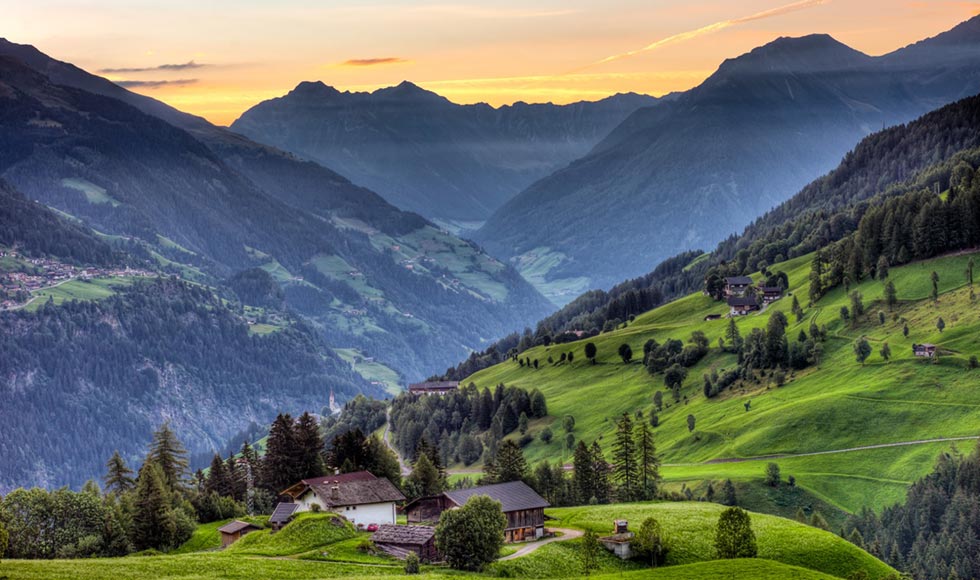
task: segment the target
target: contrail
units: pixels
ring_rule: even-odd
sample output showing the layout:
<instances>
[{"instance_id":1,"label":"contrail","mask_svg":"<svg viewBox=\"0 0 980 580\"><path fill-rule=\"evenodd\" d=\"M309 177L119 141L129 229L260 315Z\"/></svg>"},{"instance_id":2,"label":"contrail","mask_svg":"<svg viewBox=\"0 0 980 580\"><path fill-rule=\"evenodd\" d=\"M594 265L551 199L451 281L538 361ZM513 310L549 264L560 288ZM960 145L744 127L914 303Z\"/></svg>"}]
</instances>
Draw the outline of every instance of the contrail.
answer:
<instances>
[{"instance_id":1,"label":"contrail","mask_svg":"<svg viewBox=\"0 0 980 580\"><path fill-rule=\"evenodd\" d=\"M693 39L700 36L717 32L730 27L749 22L766 19L828 3L833 0L803 0L771 9L747 16L734 19L717 22L698 29L680 33L657 41L642 48L607 57L582 68L588 68L651 51L667 45Z\"/></svg>"}]
</instances>

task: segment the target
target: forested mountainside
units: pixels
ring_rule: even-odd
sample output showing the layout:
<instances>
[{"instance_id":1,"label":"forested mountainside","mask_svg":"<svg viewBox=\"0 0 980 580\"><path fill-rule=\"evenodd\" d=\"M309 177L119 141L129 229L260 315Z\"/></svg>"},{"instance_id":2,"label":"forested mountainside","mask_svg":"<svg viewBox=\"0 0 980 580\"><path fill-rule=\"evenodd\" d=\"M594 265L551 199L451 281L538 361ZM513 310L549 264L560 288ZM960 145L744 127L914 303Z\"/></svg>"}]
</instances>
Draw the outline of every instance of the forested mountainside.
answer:
<instances>
[{"instance_id":1,"label":"forested mountainside","mask_svg":"<svg viewBox=\"0 0 980 580\"><path fill-rule=\"evenodd\" d=\"M0 413L5 435L0 443L0 490L7 491L20 485L76 486L101 472L106 459L117 449L131 462L136 462L151 430L167 420L193 452L219 448L252 420L266 425L279 412L323 408L332 390L342 400L363 392L381 396L381 391L354 374L346 363L333 355L310 328L299 323L265 335L252 334L245 320L228 309L211 291L176 279L139 280L100 300L44 304L36 309L0 313L0 341L4 355L0 360L0 388L4 401Z\"/></svg>"},{"instance_id":2,"label":"forested mountainside","mask_svg":"<svg viewBox=\"0 0 980 580\"><path fill-rule=\"evenodd\" d=\"M318 81L301 83L287 95L256 104L231 125L232 129L259 142L266 143L320 163L377 192L397 206L434 219L451 222L482 222L508 199L536 181L587 152L634 110L657 103L653 97L624 93L595 102L581 102L568 105L518 103L497 108L485 104L459 105L409 82L367 93L341 92Z\"/></svg>"},{"instance_id":3,"label":"forested mountainside","mask_svg":"<svg viewBox=\"0 0 980 580\"><path fill-rule=\"evenodd\" d=\"M89 230L61 219L46 208L29 200L0 178L0 247L17 247L19 252L31 257L54 256L66 261L82 264L106 265L120 261L125 257L96 236Z\"/></svg>"},{"instance_id":4,"label":"forested mountainside","mask_svg":"<svg viewBox=\"0 0 980 580\"><path fill-rule=\"evenodd\" d=\"M702 288L706 277L712 270L718 276L743 274L815 251L844 238L856 231L869 207L879 206L889 199L924 190L945 192L953 181L962 182L963 165L977 166L980 156L980 97L970 97L931 112L912 122L884 130L863 139L836 169L805 187L796 195L760 217L740 234L723 241L708 255L698 251L686 252L664 261L648 274L619 284L608 291L592 291L584 294L557 312L540 321L533 332L529 328L522 336L510 335L485 351L471 354L468 360L448 372L448 377L459 378L502 360L514 349L520 351L545 341L566 341L577 337L567 334L578 330L592 335L608 325L614 326L664 300L670 300ZM911 251L903 262L916 255ZM899 264L896 253L891 260ZM961 175L954 179L958 166Z\"/></svg>"},{"instance_id":5,"label":"forested mountainside","mask_svg":"<svg viewBox=\"0 0 980 580\"><path fill-rule=\"evenodd\" d=\"M825 35L780 39L725 63L701 85L668 102L636 111L587 155L533 185L500 208L474 238L496 256L511 260L553 298L561 294L566 301L583 289L608 286L621 278L640 274L668 256L694 248L711 247L831 168L863 137L885 126L906 122L945 104L980 91L980 16L944 34L883 57L872 58L847 47ZM626 237L609 232L630 232Z\"/></svg>"},{"instance_id":6,"label":"forested mountainside","mask_svg":"<svg viewBox=\"0 0 980 580\"><path fill-rule=\"evenodd\" d=\"M305 314L333 347L354 347L399 368L405 380L417 379L526 321L544 315L551 307L516 271L414 214L402 212L379 197L323 167L251 141L48 57L33 48L0 41L4 108L0 115L6 146L0 156L0 174L33 198L78 218L106 235L140 241L163 266L188 278L212 283L257 266L267 270L283 285L287 306Z\"/></svg>"}]
</instances>

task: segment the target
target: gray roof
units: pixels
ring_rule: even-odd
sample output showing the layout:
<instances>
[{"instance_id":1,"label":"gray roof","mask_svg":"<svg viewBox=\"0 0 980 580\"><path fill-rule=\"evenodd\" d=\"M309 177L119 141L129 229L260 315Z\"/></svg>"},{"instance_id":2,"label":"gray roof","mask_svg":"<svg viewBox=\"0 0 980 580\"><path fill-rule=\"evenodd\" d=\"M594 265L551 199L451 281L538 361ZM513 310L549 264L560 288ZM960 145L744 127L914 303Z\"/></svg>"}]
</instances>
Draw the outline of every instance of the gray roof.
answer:
<instances>
[{"instance_id":1,"label":"gray roof","mask_svg":"<svg viewBox=\"0 0 980 580\"><path fill-rule=\"evenodd\" d=\"M309 486L309 490L316 494L317 499L326 507L346 506L403 501L405 497L390 481L384 478L378 478L371 480L363 480L349 481L335 485L329 482ZM336 496L333 492L336 487Z\"/></svg>"},{"instance_id":2,"label":"gray roof","mask_svg":"<svg viewBox=\"0 0 980 580\"><path fill-rule=\"evenodd\" d=\"M734 307L737 306L758 306L756 298L752 297L731 297L727 299L727 304Z\"/></svg>"},{"instance_id":3,"label":"gray roof","mask_svg":"<svg viewBox=\"0 0 980 580\"><path fill-rule=\"evenodd\" d=\"M726 283L732 285L751 285L752 281L751 277L745 276L736 276L732 277L726 277Z\"/></svg>"},{"instance_id":4,"label":"gray roof","mask_svg":"<svg viewBox=\"0 0 980 580\"><path fill-rule=\"evenodd\" d=\"M247 522L236 520L225 525L217 529L220 533L233 534L248 528L253 528L257 530L263 529L259 525Z\"/></svg>"},{"instance_id":5,"label":"gray roof","mask_svg":"<svg viewBox=\"0 0 980 580\"><path fill-rule=\"evenodd\" d=\"M285 523L292 517L299 505L295 503L280 502L275 508L273 513L270 517L269 522L274 524Z\"/></svg>"},{"instance_id":6,"label":"gray roof","mask_svg":"<svg viewBox=\"0 0 980 580\"><path fill-rule=\"evenodd\" d=\"M435 528L430 526L406 525L382 524L370 539L375 543L384 543L414 545L423 545L433 538L435 534Z\"/></svg>"},{"instance_id":7,"label":"gray roof","mask_svg":"<svg viewBox=\"0 0 980 580\"><path fill-rule=\"evenodd\" d=\"M486 495L502 504L502 511L506 512L549 507L550 504L522 481L504 483L460 490L447 491L444 495L457 505L462 506L474 495Z\"/></svg>"}]
</instances>

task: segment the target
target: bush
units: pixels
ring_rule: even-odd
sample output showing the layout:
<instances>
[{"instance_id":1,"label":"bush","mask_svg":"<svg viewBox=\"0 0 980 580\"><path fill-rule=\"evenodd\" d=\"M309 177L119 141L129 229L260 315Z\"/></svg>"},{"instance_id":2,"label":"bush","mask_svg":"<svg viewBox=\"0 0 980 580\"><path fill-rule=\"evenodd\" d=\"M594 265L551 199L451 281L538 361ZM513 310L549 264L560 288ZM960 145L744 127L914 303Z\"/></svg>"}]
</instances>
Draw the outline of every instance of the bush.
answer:
<instances>
[{"instance_id":1,"label":"bush","mask_svg":"<svg viewBox=\"0 0 980 580\"><path fill-rule=\"evenodd\" d=\"M541 440L546 444L552 442L553 434L550 428L545 427L540 434Z\"/></svg>"},{"instance_id":2,"label":"bush","mask_svg":"<svg viewBox=\"0 0 980 580\"><path fill-rule=\"evenodd\" d=\"M969 362L969 368L972 369L977 369L980 365L980 361L978 361L978 356L974 355L970 357Z\"/></svg>"},{"instance_id":3,"label":"bush","mask_svg":"<svg viewBox=\"0 0 980 580\"><path fill-rule=\"evenodd\" d=\"M458 509L443 511L436 529L436 547L445 557L447 562L452 568L473 571L480 571L488 564L496 560L503 542L507 519L502 512L500 503L484 495L472 496L464 506Z\"/></svg>"},{"instance_id":4,"label":"bush","mask_svg":"<svg viewBox=\"0 0 980 580\"><path fill-rule=\"evenodd\" d=\"M717 528L715 545L719 559L752 558L757 556L757 547L755 535L751 528L751 521L748 513L737 507L731 507L720 514Z\"/></svg>"},{"instance_id":5,"label":"bush","mask_svg":"<svg viewBox=\"0 0 980 580\"><path fill-rule=\"evenodd\" d=\"M631 547L638 557L642 558L648 561L651 566L655 567L664 563L669 548L660 523L654 517L649 517L643 521L639 530L636 534L631 543Z\"/></svg>"},{"instance_id":6,"label":"bush","mask_svg":"<svg viewBox=\"0 0 980 580\"><path fill-rule=\"evenodd\" d=\"M410 552L407 556L405 562L404 570L407 575L412 575L419 574L420 570L420 563L419 558L416 553Z\"/></svg>"}]
</instances>

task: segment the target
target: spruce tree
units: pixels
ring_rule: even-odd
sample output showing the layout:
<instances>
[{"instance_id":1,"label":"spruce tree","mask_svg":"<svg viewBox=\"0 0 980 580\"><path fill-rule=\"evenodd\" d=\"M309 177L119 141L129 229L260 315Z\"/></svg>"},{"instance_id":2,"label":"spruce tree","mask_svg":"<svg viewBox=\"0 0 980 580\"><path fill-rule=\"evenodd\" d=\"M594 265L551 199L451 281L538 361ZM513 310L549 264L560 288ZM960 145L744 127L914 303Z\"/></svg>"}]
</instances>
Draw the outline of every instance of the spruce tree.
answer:
<instances>
[{"instance_id":1,"label":"spruce tree","mask_svg":"<svg viewBox=\"0 0 980 580\"><path fill-rule=\"evenodd\" d=\"M324 452L324 443L316 420L309 412L304 412L297 421L294 428L294 436L297 454L297 468L299 479L317 477L325 474L325 467L323 458Z\"/></svg>"},{"instance_id":2,"label":"spruce tree","mask_svg":"<svg viewBox=\"0 0 980 580\"><path fill-rule=\"evenodd\" d=\"M527 480L528 476L528 466L522 450L516 442L508 439L502 442L499 448L495 459L496 469L495 483L502 483L516 481Z\"/></svg>"},{"instance_id":3,"label":"spruce tree","mask_svg":"<svg viewBox=\"0 0 980 580\"><path fill-rule=\"evenodd\" d=\"M163 477L164 485L172 492L183 488L187 476L189 463L186 450L177 438L175 433L170 429L169 422L165 422L153 435L148 461L156 463L160 467Z\"/></svg>"},{"instance_id":4,"label":"spruce tree","mask_svg":"<svg viewBox=\"0 0 980 580\"><path fill-rule=\"evenodd\" d=\"M637 496L638 470L636 449L633 432L633 423L629 413L623 413L617 424L616 437L613 448L613 471L614 477L619 486L619 493L621 501L633 501Z\"/></svg>"},{"instance_id":5,"label":"spruce tree","mask_svg":"<svg viewBox=\"0 0 980 580\"><path fill-rule=\"evenodd\" d=\"M594 477L593 482L594 496L599 504L604 504L609 503L611 496L611 483L610 478L611 472L610 467L603 453L598 441L594 441L590 450L592 456L593 470Z\"/></svg>"},{"instance_id":6,"label":"spruce tree","mask_svg":"<svg viewBox=\"0 0 980 580\"><path fill-rule=\"evenodd\" d=\"M886 303L891 311L898 302L896 289L893 282L890 280L886 283L884 291L885 299Z\"/></svg>"},{"instance_id":7,"label":"spruce tree","mask_svg":"<svg viewBox=\"0 0 980 580\"><path fill-rule=\"evenodd\" d=\"M271 425L266 447L266 451L261 467L263 486L273 493L278 493L299 481L298 456L292 417L288 414L279 414Z\"/></svg>"},{"instance_id":8,"label":"spruce tree","mask_svg":"<svg viewBox=\"0 0 980 580\"><path fill-rule=\"evenodd\" d=\"M595 489L594 485L595 477L592 454L584 441L579 440L574 452L573 461L573 483L579 503L586 504L595 496Z\"/></svg>"},{"instance_id":9,"label":"spruce tree","mask_svg":"<svg viewBox=\"0 0 980 580\"><path fill-rule=\"evenodd\" d=\"M425 454L420 454L414 465L411 473L406 480L405 486L409 496L414 497L424 497L436 495L440 493L444 490L443 482L438 471Z\"/></svg>"},{"instance_id":10,"label":"spruce tree","mask_svg":"<svg viewBox=\"0 0 980 580\"><path fill-rule=\"evenodd\" d=\"M217 452L213 457L211 462L204 486L205 493L215 493L221 496L230 496L232 490L225 463Z\"/></svg>"},{"instance_id":11,"label":"spruce tree","mask_svg":"<svg viewBox=\"0 0 980 580\"><path fill-rule=\"evenodd\" d=\"M638 421L634 429L639 473L640 493L641 499L646 500L652 499L656 496L659 477L659 459L656 454L656 447L653 433L648 423L644 421Z\"/></svg>"},{"instance_id":12,"label":"spruce tree","mask_svg":"<svg viewBox=\"0 0 980 580\"><path fill-rule=\"evenodd\" d=\"M939 276L937 272L933 271L930 277L932 285L932 291L931 296L934 301L938 301L938 288Z\"/></svg>"},{"instance_id":13,"label":"spruce tree","mask_svg":"<svg viewBox=\"0 0 980 580\"><path fill-rule=\"evenodd\" d=\"M120 495L134 488L135 484L135 480L133 477L133 470L128 467L125 461L116 449L107 464L107 472L104 479L106 493L111 493L116 495Z\"/></svg>"},{"instance_id":14,"label":"spruce tree","mask_svg":"<svg viewBox=\"0 0 980 580\"><path fill-rule=\"evenodd\" d=\"M162 468L156 462L147 460L140 469L135 492L132 537L133 543L137 550L154 549L160 549L164 547L167 537L167 531L169 504L169 496Z\"/></svg>"}]
</instances>

